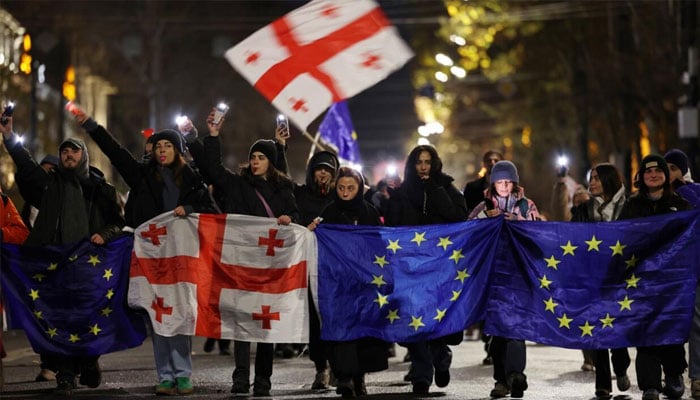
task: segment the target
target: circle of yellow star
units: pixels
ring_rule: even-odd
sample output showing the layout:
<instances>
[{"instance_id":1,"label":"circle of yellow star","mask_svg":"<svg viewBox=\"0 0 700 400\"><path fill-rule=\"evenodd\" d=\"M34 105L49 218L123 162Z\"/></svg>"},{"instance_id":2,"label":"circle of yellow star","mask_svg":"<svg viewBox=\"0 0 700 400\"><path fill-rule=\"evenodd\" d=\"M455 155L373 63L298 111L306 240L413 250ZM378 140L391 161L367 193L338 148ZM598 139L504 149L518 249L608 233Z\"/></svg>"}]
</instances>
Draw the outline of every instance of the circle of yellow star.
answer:
<instances>
[{"instance_id":1,"label":"circle of yellow star","mask_svg":"<svg viewBox=\"0 0 700 400\"><path fill-rule=\"evenodd\" d=\"M402 248L399 244L399 239L395 240L396 241L389 240L389 244L386 248L393 251L394 255L396 253L398 249L402 249Z\"/></svg>"},{"instance_id":2,"label":"circle of yellow star","mask_svg":"<svg viewBox=\"0 0 700 400\"><path fill-rule=\"evenodd\" d=\"M101 262L98 257L97 255L91 255L88 261L88 263L92 264L94 266L99 263Z\"/></svg>"},{"instance_id":3,"label":"circle of yellow star","mask_svg":"<svg viewBox=\"0 0 700 400\"><path fill-rule=\"evenodd\" d=\"M547 267L550 268L557 270L557 266L561 261L554 259L556 258L552 255L549 259L544 259L547 263Z\"/></svg>"},{"instance_id":4,"label":"circle of yellow star","mask_svg":"<svg viewBox=\"0 0 700 400\"><path fill-rule=\"evenodd\" d=\"M462 290L456 291L453 290L452 292L452 296L450 300L451 302L455 301L460 297Z\"/></svg>"},{"instance_id":5,"label":"circle of yellow star","mask_svg":"<svg viewBox=\"0 0 700 400\"><path fill-rule=\"evenodd\" d=\"M108 289L107 293L105 297L109 299L111 299L114 295L114 290L112 289Z\"/></svg>"},{"instance_id":6,"label":"circle of yellow star","mask_svg":"<svg viewBox=\"0 0 700 400\"><path fill-rule=\"evenodd\" d=\"M466 257L463 255L462 254L462 250L460 249L458 250L453 250L452 255L448 258L456 263L454 264L458 264L459 260Z\"/></svg>"},{"instance_id":7,"label":"circle of yellow star","mask_svg":"<svg viewBox=\"0 0 700 400\"><path fill-rule=\"evenodd\" d=\"M75 334L70 334L69 341L73 343L80 341L79 335Z\"/></svg>"},{"instance_id":8,"label":"circle of yellow star","mask_svg":"<svg viewBox=\"0 0 700 400\"><path fill-rule=\"evenodd\" d=\"M567 317L566 313L565 312L562 316L562 317L557 318L560 324L559 326L560 328L565 327L568 329L570 329L570 322L574 320L572 319Z\"/></svg>"},{"instance_id":9,"label":"circle of yellow star","mask_svg":"<svg viewBox=\"0 0 700 400\"><path fill-rule=\"evenodd\" d=\"M394 310L390 310L388 315L387 315L386 319L389 319L391 324L393 324L394 321L401 318L398 315L398 309Z\"/></svg>"},{"instance_id":10,"label":"circle of yellow star","mask_svg":"<svg viewBox=\"0 0 700 400\"><path fill-rule=\"evenodd\" d=\"M371 284L377 285L378 289L379 288L383 285L384 285L388 284L384 281L383 276L384 275L375 276L377 275L372 275L373 277L373 281L372 279Z\"/></svg>"},{"instance_id":11,"label":"circle of yellow star","mask_svg":"<svg viewBox=\"0 0 700 400\"><path fill-rule=\"evenodd\" d=\"M631 304L635 301L628 298L627 294L623 300L618 302L619 305L620 303L620 311L626 309L631 311Z\"/></svg>"},{"instance_id":12,"label":"circle of yellow star","mask_svg":"<svg viewBox=\"0 0 700 400\"><path fill-rule=\"evenodd\" d=\"M419 317L411 316L412 320L410 324L408 325L414 328L414 331L416 331L421 327L425 326L425 325L422 321L422 316Z\"/></svg>"},{"instance_id":13,"label":"circle of yellow star","mask_svg":"<svg viewBox=\"0 0 700 400\"><path fill-rule=\"evenodd\" d=\"M592 336L592 332L595 327L594 325L590 325L588 321L587 320L583 326L579 326L582 332L581 337L588 335L588 336Z\"/></svg>"},{"instance_id":14,"label":"circle of yellow star","mask_svg":"<svg viewBox=\"0 0 700 400\"><path fill-rule=\"evenodd\" d=\"M635 274L632 274L631 277L625 280L627 284L626 290L632 287L637 288L637 283L642 279L637 277L636 278Z\"/></svg>"},{"instance_id":15,"label":"circle of yellow star","mask_svg":"<svg viewBox=\"0 0 700 400\"><path fill-rule=\"evenodd\" d=\"M423 241L426 241L425 236L426 232L422 232L422 233L415 232L414 234L414 238L410 241L413 242L415 242L419 247Z\"/></svg>"},{"instance_id":16,"label":"circle of yellow star","mask_svg":"<svg viewBox=\"0 0 700 400\"><path fill-rule=\"evenodd\" d=\"M549 289L551 288L549 287L552 282L553 281L548 280L545 274L543 277L539 279L540 283L540 288L544 288Z\"/></svg>"},{"instance_id":17,"label":"circle of yellow star","mask_svg":"<svg viewBox=\"0 0 700 400\"><path fill-rule=\"evenodd\" d=\"M380 257L375 255L375 261L372 263L379 265L380 268L383 268L387 263L388 265L388 261L386 261L386 256L382 256Z\"/></svg>"},{"instance_id":18,"label":"circle of yellow star","mask_svg":"<svg viewBox=\"0 0 700 400\"><path fill-rule=\"evenodd\" d=\"M58 268L58 263L50 263L49 267L46 269L50 271L55 270Z\"/></svg>"},{"instance_id":19,"label":"circle of yellow star","mask_svg":"<svg viewBox=\"0 0 700 400\"><path fill-rule=\"evenodd\" d=\"M436 309L436 316L432 319L439 321L440 323L443 317L444 319L444 317L446 313L446 309L440 310L441 309Z\"/></svg>"},{"instance_id":20,"label":"circle of yellow star","mask_svg":"<svg viewBox=\"0 0 700 400\"><path fill-rule=\"evenodd\" d=\"M545 303L545 310L554 313L555 307L559 306L558 305L558 303L554 302L552 297L551 297L547 300L542 301Z\"/></svg>"},{"instance_id":21,"label":"circle of yellow star","mask_svg":"<svg viewBox=\"0 0 700 400\"><path fill-rule=\"evenodd\" d=\"M639 261L634 254L633 254L631 258L625 261L626 266L627 269L635 267L638 261Z\"/></svg>"},{"instance_id":22,"label":"circle of yellow star","mask_svg":"<svg viewBox=\"0 0 700 400\"><path fill-rule=\"evenodd\" d=\"M628 247L625 245L620 245L622 244L618 240L614 246L609 246L609 248L613 251L612 256L615 256L616 254L623 255L623 251L625 247Z\"/></svg>"},{"instance_id":23,"label":"circle of yellow star","mask_svg":"<svg viewBox=\"0 0 700 400\"><path fill-rule=\"evenodd\" d=\"M112 269L106 269L104 272L103 278L105 278L108 282L113 275L112 270Z\"/></svg>"},{"instance_id":24,"label":"circle of yellow star","mask_svg":"<svg viewBox=\"0 0 700 400\"><path fill-rule=\"evenodd\" d=\"M101 310L101 315L105 316L109 316L109 314L111 314L113 310L110 308L109 307L105 307L105 308Z\"/></svg>"},{"instance_id":25,"label":"circle of yellow star","mask_svg":"<svg viewBox=\"0 0 700 400\"><path fill-rule=\"evenodd\" d=\"M461 280L459 281L463 284L465 279L469 277L471 277L470 276L467 271L467 269L462 269L464 270L458 270L457 273L457 277L453 280Z\"/></svg>"},{"instance_id":26,"label":"circle of yellow star","mask_svg":"<svg viewBox=\"0 0 700 400\"><path fill-rule=\"evenodd\" d=\"M98 334L102 329L98 327L98 325L97 323L90 327L90 332L94 334L93 335L97 336Z\"/></svg>"},{"instance_id":27,"label":"circle of yellow star","mask_svg":"<svg viewBox=\"0 0 700 400\"><path fill-rule=\"evenodd\" d=\"M446 252L446 248L450 245L454 243L449 240L449 236L447 237L441 237L439 238L439 242L437 245L437 247L442 247Z\"/></svg>"},{"instance_id":28,"label":"circle of yellow star","mask_svg":"<svg viewBox=\"0 0 700 400\"><path fill-rule=\"evenodd\" d=\"M574 256L574 250L577 249L578 246L574 246L572 245L570 239L565 246L560 246L560 249L561 247L563 251L563 255L565 255L569 254L573 256Z\"/></svg>"},{"instance_id":29,"label":"circle of yellow star","mask_svg":"<svg viewBox=\"0 0 700 400\"><path fill-rule=\"evenodd\" d=\"M57 335L57 328L50 328L45 332L50 336L48 337L52 338Z\"/></svg>"},{"instance_id":30,"label":"circle of yellow star","mask_svg":"<svg viewBox=\"0 0 700 400\"><path fill-rule=\"evenodd\" d=\"M39 294L39 290L34 289L30 289L30 293L29 295L34 301L38 299L40 297Z\"/></svg>"},{"instance_id":31,"label":"circle of yellow star","mask_svg":"<svg viewBox=\"0 0 700 400\"><path fill-rule=\"evenodd\" d=\"M604 319L600 319L600 320L602 324L602 328L604 328L608 327L613 328L613 324L612 323L616 318L611 317L608 312L607 314L606 312L606 316Z\"/></svg>"},{"instance_id":32,"label":"circle of yellow star","mask_svg":"<svg viewBox=\"0 0 700 400\"><path fill-rule=\"evenodd\" d=\"M374 300L372 301L378 304L380 309L385 305L388 304L388 295L382 295L381 293L377 293L377 298Z\"/></svg>"},{"instance_id":33,"label":"circle of yellow star","mask_svg":"<svg viewBox=\"0 0 700 400\"><path fill-rule=\"evenodd\" d=\"M593 235L590 241L585 241L585 242L588 246L587 252L588 251L593 251L591 250L600 251L599 246L602 242L601 240L597 240L595 235Z\"/></svg>"}]
</instances>

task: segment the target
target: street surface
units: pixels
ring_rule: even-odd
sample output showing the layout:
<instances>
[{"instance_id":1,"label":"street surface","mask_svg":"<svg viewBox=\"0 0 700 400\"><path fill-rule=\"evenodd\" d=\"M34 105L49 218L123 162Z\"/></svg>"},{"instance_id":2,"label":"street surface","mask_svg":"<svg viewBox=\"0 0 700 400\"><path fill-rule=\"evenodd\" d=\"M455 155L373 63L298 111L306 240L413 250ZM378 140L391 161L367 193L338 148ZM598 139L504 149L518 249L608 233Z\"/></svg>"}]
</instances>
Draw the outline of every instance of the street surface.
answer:
<instances>
[{"instance_id":1,"label":"street surface","mask_svg":"<svg viewBox=\"0 0 700 400\"><path fill-rule=\"evenodd\" d=\"M397 357L391 358L389 370L367 375L368 399L401 400L405 399L486 400L493 386L492 369L480 363L484 357L482 341L466 341L453 349L454 357L451 371L452 381L445 389L432 385L430 395L416 396L411 394L411 385L402 379L410 364L401 362L406 350L397 345ZM541 400L594 399L594 373L581 371L582 356L580 351L542 346L528 342L527 349L527 372L529 387L523 398ZM74 392L72 399L99 400L156 398L153 392L156 378L150 338L138 348L102 356L100 360L103 373L102 385L95 389L82 387ZM4 359L5 386L0 395L0 399L53 399L54 382L33 382L39 370L39 358L31 349L22 331L3 332L8 357ZM253 396L234 396L229 393L233 366L233 356L220 356L217 349L208 354L202 351L204 339L196 336L193 346L193 381L196 393L188 397L192 399L245 399ZM302 399L340 398L334 390L314 391L310 389L315 373L312 362L305 356L290 359L276 358L272 380L272 399ZM615 400L641 399L641 393L637 388L633 362L629 372L633 387L623 395L614 390ZM689 382L686 374L686 399L690 399ZM631 349L631 357L636 355Z\"/></svg>"}]
</instances>

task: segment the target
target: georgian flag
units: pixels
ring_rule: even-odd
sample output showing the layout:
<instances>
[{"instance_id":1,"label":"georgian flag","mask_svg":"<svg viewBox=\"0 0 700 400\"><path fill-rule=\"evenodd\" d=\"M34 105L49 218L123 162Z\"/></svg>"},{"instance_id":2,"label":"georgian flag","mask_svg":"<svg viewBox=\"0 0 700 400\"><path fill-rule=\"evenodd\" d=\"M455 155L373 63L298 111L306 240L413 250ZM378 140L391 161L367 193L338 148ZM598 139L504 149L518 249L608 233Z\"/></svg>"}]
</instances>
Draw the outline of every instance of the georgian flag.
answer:
<instances>
[{"instance_id":1,"label":"georgian flag","mask_svg":"<svg viewBox=\"0 0 700 400\"><path fill-rule=\"evenodd\" d=\"M168 212L148 221L137 228L134 234L134 253L132 257L128 301L130 306L142 308L149 313L155 333L165 336L180 334L271 343L308 343L308 274L316 275L316 236L306 228L296 225L282 226L277 224L275 219L228 214L192 214L185 218L179 218Z\"/></svg>"},{"instance_id":2,"label":"georgian flag","mask_svg":"<svg viewBox=\"0 0 700 400\"><path fill-rule=\"evenodd\" d=\"M413 54L375 2L370 0L313 0L259 30L226 52L225 56L235 69L283 113L287 115L299 128L304 129L332 103L351 97L382 80L409 60Z\"/></svg>"}]
</instances>

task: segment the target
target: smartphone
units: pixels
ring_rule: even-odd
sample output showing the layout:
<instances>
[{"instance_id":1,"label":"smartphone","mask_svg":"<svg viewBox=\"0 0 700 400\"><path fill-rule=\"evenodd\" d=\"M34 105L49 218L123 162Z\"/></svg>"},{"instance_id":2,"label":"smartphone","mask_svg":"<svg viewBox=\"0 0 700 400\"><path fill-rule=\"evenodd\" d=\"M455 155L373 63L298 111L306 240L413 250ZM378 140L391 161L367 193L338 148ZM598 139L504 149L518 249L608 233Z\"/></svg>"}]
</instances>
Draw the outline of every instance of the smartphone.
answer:
<instances>
[{"instance_id":1,"label":"smartphone","mask_svg":"<svg viewBox=\"0 0 700 400\"><path fill-rule=\"evenodd\" d=\"M77 105L74 102L70 101L65 105L65 110L71 113L72 115L77 116L80 112L81 111Z\"/></svg>"},{"instance_id":2,"label":"smartphone","mask_svg":"<svg viewBox=\"0 0 700 400\"><path fill-rule=\"evenodd\" d=\"M0 120L0 124L4 125L3 126L7 125L8 121L8 117L12 117L15 106L15 102L8 102L3 111Z\"/></svg>"},{"instance_id":3,"label":"smartphone","mask_svg":"<svg viewBox=\"0 0 700 400\"><path fill-rule=\"evenodd\" d=\"M214 121L213 119L214 124L219 124L221 120L224 116L229 110L229 106L226 104L222 102L220 102L215 108Z\"/></svg>"},{"instance_id":4,"label":"smartphone","mask_svg":"<svg viewBox=\"0 0 700 400\"><path fill-rule=\"evenodd\" d=\"M291 133L289 127L289 123L288 119L286 115L279 113L281 114L278 114L276 119L277 129L281 128L283 129L281 135L285 139L290 137Z\"/></svg>"}]
</instances>

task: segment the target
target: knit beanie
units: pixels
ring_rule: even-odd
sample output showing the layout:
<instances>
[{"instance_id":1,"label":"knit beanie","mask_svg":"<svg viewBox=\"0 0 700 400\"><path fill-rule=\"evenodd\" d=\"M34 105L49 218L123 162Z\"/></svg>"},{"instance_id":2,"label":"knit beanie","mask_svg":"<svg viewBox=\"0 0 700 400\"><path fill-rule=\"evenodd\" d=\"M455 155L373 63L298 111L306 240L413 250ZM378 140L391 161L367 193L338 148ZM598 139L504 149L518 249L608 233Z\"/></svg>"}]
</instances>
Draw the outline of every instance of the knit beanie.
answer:
<instances>
[{"instance_id":1,"label":"knit beanie","mask_svg":"<svg viewBox=\"0 0 700 400\"><path fill-rule=\"evenodd\" d=\"M683 176L688 172L688 159L685 153L678 149L672 149L664 155L664 158L667 163L673 164L678 167L681 171Z\"/></svg>"},{"instance_id":2,"label":"knit beanie","mask_svg":"<svg viewBox=\"0 0 700 400\"><path fill-rule=\"evenodd\" d=\"M519 180L518 172L516 167L511 161L503 160L496 163L493 167L491 171L490 182L492 184L499 180L508 180L518 184Z\"/></svg>"},{"instance_id":3,"label":"knit beanie","mask_svg":"<svg viewBox=\"0 0 700 400\"><path fill-rule=\"evenodd\" d=\"M253 153L257 151L263 153L268 159L271 165L277 168L277 150L275 142L273 140L263 139L258 139L250 148L248 158L250 160Z\"/></svg>"},{"instance_id":4,"label":"knit beanie","mask_svg":"<svg viewBox=\"0 0 700 400\"><path fill-rule=\"evenodd\" d=\"M158 141L162 140L166 140L172 143L174 147L178 150L180 154L184 154L185 152L184 142L180 133L174 130L170 129L166 129L156 133L150 137L148 141L152 142L155 145Z\"/></svg>"},{"instance_id":5,"label":"knit beanie","mask_svg":"<svg viewBox=\"0 0 700 400\"><path fill-rule=\"evenodd\" d=\"M331 170L333 175L335 175L339 166L338 158L332 153L327 151L321 151L321 152L314 154L309 164L310 171L315 171L318 167L323 166L327 167Z\"/></svg>"},{"instance_id":6,"label":"knit beanie","mask_svg":"<svg viewBox=\"0 0 700 400\"><path fill-rule=\"evenodd\" d=\"M670 182L670 174L668 166L666 162L663 157L658 155L652 154L647 156L642 159L641 164L640 173L642 173L647 169L655 167L660 168L663 172L666 178L666 182Z\"/></svg>"}]
</instances>

